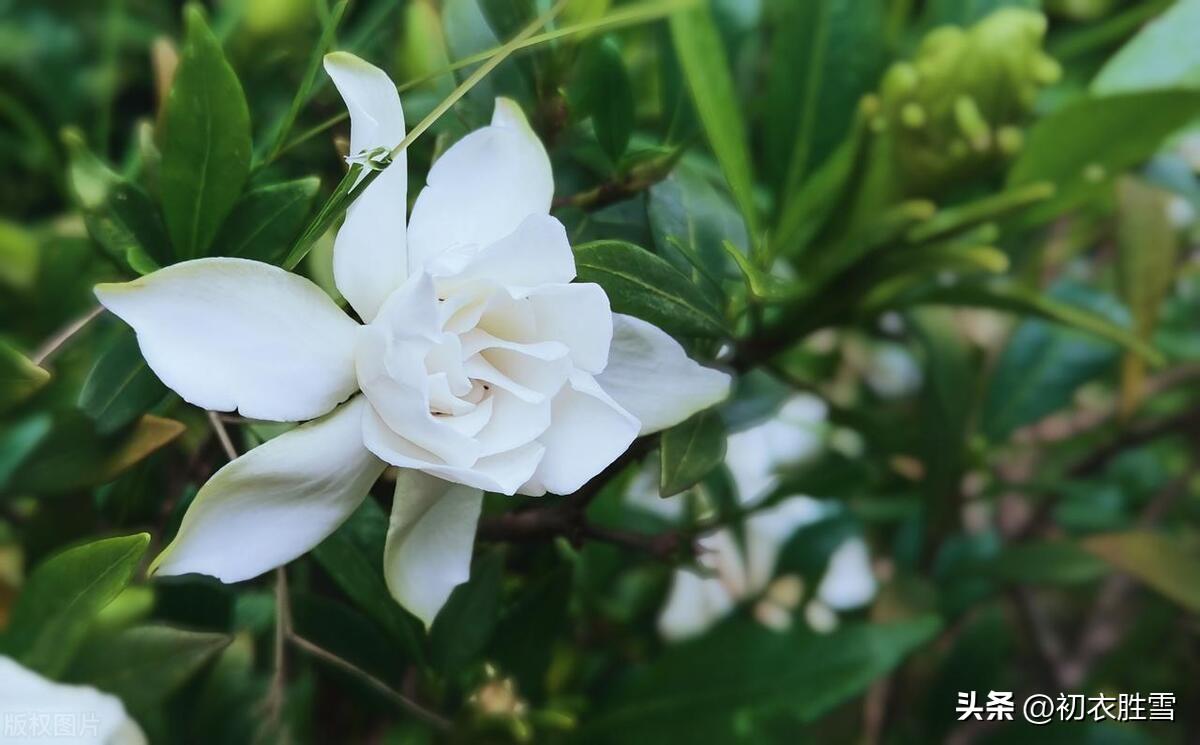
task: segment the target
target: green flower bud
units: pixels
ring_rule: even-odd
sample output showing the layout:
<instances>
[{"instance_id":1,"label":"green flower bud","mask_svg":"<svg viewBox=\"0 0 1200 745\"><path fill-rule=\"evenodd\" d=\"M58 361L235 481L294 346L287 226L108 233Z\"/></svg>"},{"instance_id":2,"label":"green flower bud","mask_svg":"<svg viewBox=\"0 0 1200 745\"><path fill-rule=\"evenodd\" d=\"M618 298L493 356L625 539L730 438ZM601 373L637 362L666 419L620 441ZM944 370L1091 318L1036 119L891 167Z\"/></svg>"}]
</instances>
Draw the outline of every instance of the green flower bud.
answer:
<instances>
[{"instance_id":1,"label":"green flower bud","mask_svg":"<svg viewBox=\"0 0 1200 745\"><path fill-rule=\"evenodd\" d=\"M968 29L950 26L935 28L925 36L911 60L893 64L883 76L878 95L880 113L871 119L872 131L890 139L902 191L909 195L926 194L999 163L1019 151L1022 138L1020 128L1031 114L1040 89L1060 78L1060 66L1041 49L1048 24L1044 15L1024 9L1006 8L996 11ZM877 123L881 117L888 126Z\"/></svg>"}]
</instances>

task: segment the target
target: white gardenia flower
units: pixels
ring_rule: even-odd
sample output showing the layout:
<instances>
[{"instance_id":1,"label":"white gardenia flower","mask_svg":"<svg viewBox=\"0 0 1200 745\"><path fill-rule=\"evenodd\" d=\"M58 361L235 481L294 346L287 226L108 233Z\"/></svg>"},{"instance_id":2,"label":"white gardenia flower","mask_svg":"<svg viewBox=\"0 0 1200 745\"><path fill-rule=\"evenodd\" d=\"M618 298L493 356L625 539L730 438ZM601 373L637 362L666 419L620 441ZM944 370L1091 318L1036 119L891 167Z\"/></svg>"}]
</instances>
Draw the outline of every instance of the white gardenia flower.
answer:
<instances>
[{"instance_id":1,"label":"white gardenia flower","mask_svg":"<svg viewBox=\"0 0 1200 745\"><path fill-rule=\"evenodd\" d=\"M129 717L120 699L87 686L59 684L44 678L8 657L0 657L0 741L23 745L45 745L68 742L84 745L145 745L148 741L137 723Z\"/></svg>"},{"instance_id":2,"label":"white gardenia flower","mask_svg":"<svg viewBox=\"0 0 1200 745\"><path fill-rule=\"evenodd\" d=\"M769 507L752 512L743 522L741 544L732 529L722 528L697 540L699 568L682 567L675 572L668 597L658 621L659 632L667 639L677 641L698 636L730 613L736 605L767 594L759 618L775 629L788 626L794 608L771 604L770 592L780 551L800 528L829 517L832 506L807 496L791 496ZM818 397L799 393L786 401L772 418L727 437L726 465L733 479L739 502L749 508L764 501L779 484L779 472L820 452L827 407ZM849 537L832 552L824 573L806 607L806 616L836 617L834 611L847 611L867 605L875 595L876 587L867 545L859 536ZM683 517L683 497L661 499L657 492L657 476L652 462L632 481L626 498L636 507L675 522Z\"/></svg>"},{"instance_id":3,"label":"white gardenia flower","mask_svg":"<svg viewBox=\"0 0 1200 745\"><path fill-rule=\"evenodd\" d=\"M155 562L159 574L203 573L230 582L249 579L290 561L317 545L354 511L388 463L400 468L385 556L385 577L395 599L429 624L454 586L466 581L483 490L512 494L572 493L607 466L638 436L671 426L727 397L730 376L694 363L674 339L649 323L613 312L599 285L574 282L575 266L565 230L549 213L554 184L548 155L516 104L498 98L491 124L464 137L435 161L406 225L406 162L403 152L374 180L348 211L335 243L334 277L362 324L350 317L311 281L268 264L233 258L208 258L173 265L129 283L96 287L100 302L134 328L145 360L166 385L198 407L273 421L311 421L245 454L216 473L195 498L174 541ZM333 53L324 64L350 110L352 154L397 145L406 133L397 88L383 71L347 53Z\"/></svg>"}]
</instances>

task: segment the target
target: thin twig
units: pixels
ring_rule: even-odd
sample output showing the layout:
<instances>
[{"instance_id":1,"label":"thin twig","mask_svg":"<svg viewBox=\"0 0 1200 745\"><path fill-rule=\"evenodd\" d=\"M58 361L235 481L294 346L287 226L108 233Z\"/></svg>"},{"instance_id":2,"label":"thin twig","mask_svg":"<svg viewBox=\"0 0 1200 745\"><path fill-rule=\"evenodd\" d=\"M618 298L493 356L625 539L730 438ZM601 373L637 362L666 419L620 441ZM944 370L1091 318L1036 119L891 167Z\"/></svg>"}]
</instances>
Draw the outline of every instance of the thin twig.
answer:
<instances>
[{"instance_id":1,"label":"thin twig","mask_svg":"<svg viewBox=\"0 0 1200 745\"><path fill-rule=\"evenodd\" d=\"M48 340L32 354L31 361L36 365L41 366L79 332L103 312L104 307L97 305L82 316L69 324Z\"/></svg>"},{"instance_id":2,"label":"thin twig","mask_svg":"<svg viewBox=\"0 0 1200 745\"><path fill-rule=\"evenodd\" d=\"M232 461L238 458L238 453L219 414L211 410L206 412L208 418L213 428L215 434L223 450L230 461Z\"/></svg>"},{"instance_id":3,"label":"thin twig","mask_svg":"<svg viewBox=\"0 0 1200 745\"><path fill-rule=\"evenodd\" d=\"M287 662L285 644L292 630L287 578L285 568L281 566L275 570L275 597L276 609L274 645L274 669L269 689L263 704L268 720L276 732L282 720L282 714L286 696Z\"/></svg>"},{"instance_id":4,"label":"thin twig","mask_svg":"<svg viewBox=\"0 0 1200 745\"><path fill-rule=\"evenodd\" d=\"M413 699L395 690L383 681L361 668L295 633L291 632L287 637L293 644L311 655L360 679L404 710L441 731L450 731L453 727L453 722L426 708Z\"/></svg>"}]
</instances>

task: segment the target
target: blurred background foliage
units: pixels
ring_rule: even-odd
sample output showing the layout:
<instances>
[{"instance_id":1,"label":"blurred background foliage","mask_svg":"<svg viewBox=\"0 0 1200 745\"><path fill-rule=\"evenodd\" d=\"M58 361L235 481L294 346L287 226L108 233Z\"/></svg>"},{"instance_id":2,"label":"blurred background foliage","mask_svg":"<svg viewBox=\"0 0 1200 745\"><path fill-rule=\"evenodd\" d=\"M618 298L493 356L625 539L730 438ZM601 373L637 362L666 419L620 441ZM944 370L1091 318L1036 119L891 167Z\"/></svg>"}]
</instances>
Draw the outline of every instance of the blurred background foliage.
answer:
<instances>
[{"instance_id":1,"label":"blurred background foliage","mask_svg":"<svg viewBox=\"0 0 1200 745\"><path fill-rule=\"evenodd\" d=\"M318 65L325 50L347 49L385 68L399 82L410 127L428 115L479 62L549 8L543 0L222 0L202 7L150 0L0 0L0 425L0 650L49 678L90 684L119 695L154 742L989 742L1186 743L1200 738L1200 484L1196 473L1200 420L1200 222L1200 1L1174 0L568 0L562 13L434 123L408 154L414 184L448 144L487 121L496 94L519 101L550 151L556 175L555 213L570 229L581 279L603 284L615 309L647 318L739 374L732 400L634 448L679 505L670 519L628 497L639 466L607 478L588 511L593 533L514 541L498 516L539 503L491 496L474 568L428 634L388 597L379 569L390 485L313 553L293 564L283 606L267 579L227 587L198 576L147 581L141 567L170 537L196 488L227 460L212 419L170 394L148 369L128 328L98 313L90 288L194 256L229 255L293 264L334 295L330 257L348 137L342 106ZM721 525L752 541L747 515L801 493L830 508L780 546L770 614L753 592L693 639L668 642L655 621L696 536ZM955 721L956 691L1175 692L1176 723L1081 722L1040 728ZM796 391L822 401L804 457L781 457L762 501L738 494L733 434L769 422ZM833 617L805 600L845 535L865 540L878 592L868 606ZM280 427L225 417L238 451L269 439ZM197 199L201 171L208 206L195 226L179 218ZM280 628L326 651L283 645ZM440 718L422 722L398 695Z\"/></svg>"}]
</instances>

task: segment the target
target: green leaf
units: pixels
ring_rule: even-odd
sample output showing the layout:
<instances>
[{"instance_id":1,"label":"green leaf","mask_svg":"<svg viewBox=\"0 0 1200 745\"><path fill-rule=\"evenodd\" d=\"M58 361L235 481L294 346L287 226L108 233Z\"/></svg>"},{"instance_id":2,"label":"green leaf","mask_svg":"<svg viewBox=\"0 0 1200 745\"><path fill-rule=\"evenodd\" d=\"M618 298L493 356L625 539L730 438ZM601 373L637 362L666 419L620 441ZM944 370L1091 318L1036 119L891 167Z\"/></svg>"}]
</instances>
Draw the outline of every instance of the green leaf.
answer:
<instances>
[{"instance_id":1,"label":"green leaf","mask_svg":"<svg viewBox=\"0 0 1200 745\"><path fill-rule=\"evenodd\" d=\"M424 655L418 621L407 613L392 599L382 575L383 553L389 519L374 500L366 500L342 526L314 549L313 554L322 567L349 598L381 628L399 642L413 659L422 660Z\"/></svg>"},{"instance_id":2,"label":"green leaf","mask_svg":"<svg viewBox=\"0 0 1200 745\"><path fill-rule=\"evenodd\" d=\"M1016 7L1037 10L1041 7L1041 0L930 0L925 6L923 17L924 25L929 28L944 25L968 26L974 24L998 9L1005 7Z\"/></svg>"},{"instance_id":3,"label":"green leaf","mask_svg":"<svg viewBox=\"0 0 1200 745\"><path fill-rule=\"evenodd\" d=\"M33 233L20 225L6 220L0 220L0 284L19 290L27 290L32 288L36 279L39 260L39 248L37 240Z\"/></svg>"},{"instance_id":4,"label":"green leaf","mask_svg":"<svg viewBox=\"0 0 1200 745\"><path fill-rule=\"evenodd\" d=\"M95 423L82 412L71 410L56 415L51 434L41 446L12 475L10 486L15 491L61 493L85 487L107 483L183 434L185 426L176 420L149 415L142 416L131 428L112 435L102 436L97 432Z\"/></svg>"},{"instance_id":5,"label":"green leaf","mask_svg":"<svg viewBox=\"0 0 1200 745\"><path fill-rule=\"evenodd\" d=\"M0 413L25 400L49 381L50 373L27 358L4 342L0 340Z\"/></svg>"},{"instance_id":6,"label":"green leaf","mask_svg":"<svg viewBox=\"0 0 1200 745\"><path fill-rule=\"evenodd\" d=\"M1072 585L1091 582L1101 578L1108 572L1105 564L1075 542L1067 540L1049 540L1006 547L991 563L989 571L999 578L1017 583L1036 584Z\"/></svg>"},{"instance_id":7,"label":"green leaf","mask_svg":"<svg viewBox=\"0 0 1200 745\"><path fill-rule=\"evenodd\" d=\"M1043 181L1055 184L1057 196L1039 208L1030 210L1025 219L1031 223L1042 221L1076 205L1113 177L1151 157L1168 137L1200 116L1200 91L1173 89L1078 99L1042 119L1031 128L1021 153L1009 174L1009 187L1016 187Z\"/></svg>"},{"instance_id":8,"label":"green leaf","mask_svg":"<svg viewBox=\"0 0 1200 745\"><path fill-rule=\"evenodd\" d=\"M615 161L625 153L632 133L634 121L634 100L632 86L619 49L611 38L606 38L589 45L577 62L576 78L571 87L572 106L581 117L591 117L600 147Z\"/></svg>"},{"instance_id":9,"label":"green leaf","mask_svg":"<svg viewBox=\"0 0 1200 745\"><path fill-rule=\"evenodd\" d=\"M788 633L774 632L748 619L738 618L725 623L702 638L666 649L650 666L623 684L582 734L588 742L649 742L660 743L737 742L747 739L738 722L752 723L754 713L766 716L784 714L802 722L810 722L863 691L873 681L888 673L909 654L931 640L942 625L937 617L927 616L908 622L883 625L856 624L822 636L807 631L801 623Z\"/></svg>"},{"instance_id":10,"label":"green leaf","mask_svg":"<svg viewBox=\"0 0 1200 745\"><path fill-rule=\"evenodd\" d=\"M777 3L767 85L765 134L766 164L785 195L791 195L841 144L851 129L859 99L873 87L884 64L884 3L879 0L807 0L806 2Z\"/></svg>"},{"instance_id":11,"label":"green leaf","mask_svg":"<svg viewBox=\"0 0 1200 745\"><path fill-rule=\"evenodd\" d=\"M725 241L722 245L725 251L733 260L741 272L752 295L757 299L769 302L781 302L800 296L805 288L800 282L776 276L760 268L738 248L729 241Z\"/></svg>"},{"instance_id":12,"label":"green leaf","mask_svg":"<svg viewBox=\"0 0 1200 745\"><path fill-rule=\"evenodd\" d=\"M945 509L953 509L953 498L960 486L966 466L967 449L975 399L975 368L968 345L951 321L947 309L925 309L914 311L909 320L924 351L925 359L916 442L916 450L925 469L922 485L937 520L946 518Z\"/></svg>"},{"instance_id":13,"label":"green leaf","mask_svg":"<svg viewBox=\"0 0 1200 745\"><path fill-rule=\"evenodd\" d=\"M79 396L79 407L96 422L97 431L103 434L114 432L139 417L165 397L167 390L145 362L133 331L123 326L118 329L115 338L97 360L85 380Z\"/></svg>"},{"instance_id":14,"label":"green leaf","mask_svg":"<svg viewBox=\"0 0 1200 745\"><path fill-rule=\"evenodd\" d=\"M703 3L689 10L681 11L670 16L669 24L677 57L702 125L714 154L748 228L753 246L761 239L753 192L753 178L747 135L740 113L743 109L736 94L724 48L718 30L707 5Z\"/></svg>"},{"instance_id":15,"label":"green leaf","mask_svg":"<svg viewBox=\"0 0 1200 745\"><path fill-rule=\"evenodd\" d=\"M920 292L903 300L899 305L931 304L988 308L1035 316L1085 332L1120 345L1154 365L1162 364L1162 355L1128 328L1098 314L1061 302L1050 296L1006 279L994 279L982 282L960 282L949 286L933 285L922 288Z\"/></svg>"},{"instance_id":16,"label":"green leaf","mask_svg":"<svg viewBox=\"0 0 1200 745\"><path fill-rule=\"evenodd\" d=\"M231 642L233 638L224 634L193 632L157 624L147 624L126 629L111 635L92 637L80 648L65 677L68 682L88 685L118 696L133 714L149 712L176 691Z\"/></svg>"},{"instance_id":17,"label":"green leaf","mask_svg":"<svg viewBox=\"0 0 1200 745\"><path fill-rule=\"evenodd\" d=\"M186 39L172 87L164 106L161 178L163 210L177 258L185 259L205 256L222 223L229 214L241 192L249 171L251 152L250 118L243 90L234 71L225 58L218 40L209 29L198 6L190 4L186 9Z\"/></svg>"},{"instance_id":18,"label":"green leaf","mask_svg":"<svg viewBox=\"0 0 1200 745\"><path fill-rule=\"evenodd\" d=\"M686 161L682 161L673 169L668 177L650 188L646 209L656 253L665 258L684 273L690 273L695 263L671 243L676 239L697 259L707 273L720 279L725 273L728 263L722 247L723 241L728 240L744 252L750 249L744 221L724 190L718 188L702 170Z\"/></svg>"},{"instance_id":19,"label":"green leaf","mask_svg":"<svg viewBox=\"0 0 1200 745\"><path fill-rule=\"evenodd\" d=\"M430 651L432 664L443 675L451 675L461 670L485 648L495 628L499 616L504 557L500 551L492 551L476 560L469 581L456 587L437 616L430 631Z\"/></svg>"},{"instance_id":20,"label":"green leaf","mask_svg":"<svg viewBox=\"0 0 1200 745\"><path fill-rule=\"evenodd\" d=\"M141 533L136 535L101 540L66 550L48 559L33 571L17 600L7 631L0 641L0 647L30 668L50 677L57 677L67 666L86 633L93 618L127 586L138 566L150 540L149 534Z\"/></svg>"},{"instance_id":21,"label":"green leaf","mask_svg":"<svg viewBox=\"0 0 1200 745\"><path fill-rule=\"evenodd\" d=\"M168 263L171 255L171 246L157 206L140 186L113 171L89 151L77 130L67 129L61 135L69 153L68 182L74 199L82 211L89 234L113 259L137 271L134 261L145 267L144 257L154 264Z\"/></svg>"},{"instance_id":22,"label":"green leaf","mask_svg":"<svg viewBox=\"0 0 1200 745\"><path fill-rule=\"evenodd\" d=\"M1036 421L1069 404L1077 387L1110 369L1117 359L1117 347L1109 342L1067 326L1034 318L1021 322L1012 334L992 372L981 418L982 432L994 442L1002 441L1017 428ZM1062 284L1055 289L1053 299L1046 300L1073 313L1090 313L1089 318L1119 317L1124 311L1111 297L1099 294L1079 285Z\"/></svg>"},{"instance_id":23,"label":"green leaf","mask_svg":"<svg viewBox=\"0 0 1200 745\"><path fill-rule=\"evenodd\" d=\"M1194 541L1185 542L1180 538L1147 530L1134 530L1126 532L1093 536L1083 541L1084 548L1103 559L1120 571L1127 573L1174 602L1194 613L1200 613L1200 554Z\"/></svg>"},{"instance_id":24,"label":"green leaf","mask_svg":"<svg viewBox=\"0 0 1200 745\"><path fill-rule=\"evenodd\" d=\"M1091 83L1091 92L1102 95L1165 88L1200 88L1200 46L1196 42L1196 29L1200 28L1200 0L1178 0L1163 14L1146 25L1114 55L1110 57Z\"/></svg>"},{"instance_id":25,"label":"green leaf","mask_svg":"<svg viewBox=\"0 0 1200 745\"><path fill-rule=\"evenodd\" d=\"M220 255L252 259L275 264L280 263L305 224L320 185L319 177L308 177L302 179L266 185L249 190L240 197L222 226L213 244Z\"/></svg>"},{"instance_id":26,"label":"green leaf","mask_svg":"<svg viewBox=\"0 0 1200 745\"><path fill-rule=\"evenodd\" d=\"M973 201L938 210L930 219L911 228L905 238L911 243L920 243L946 236L990 220L994 220L1008 213L1048 199L1055 194L1053 183L1043 182L998 192Z\"/></svg>"},{"instance_id":27,"label":"green leaf","mask_svg":"<svg viewBox=\"0 0 1200 745\"><path fill-rule=\"evenodd\" d=\"M12 476L31 454L35 452L52 429L53 419L48 413L40 412L16 422L0 424L0 494L3 494L6 486Z\"/></svg>"},{"instance_id":28,"label":"green leaf","mask_svg":"<svg viewBox=\"0 0 1200 745\"><path fill-rule=\"evenodd\" d=\"M727 332L719 312L689 279L661 258L633 244L619 241L596 241L574 247L579 281L598 283L605 289L614 311L634 315L657 325L669 332L690 336L725 336Z\"/></svg>"},{"instance_id":29,"label":"green leaf","mask_svg":"<svg viewBox=\"0 0 1200 745\"><path fill-rule=\"evenodd\" d=\"M692 416L687 420L663 432L661 436L660 449L661 472L660 495L665 498L680 493L702 480L707 474L722 463L726 449L726 431L720 415L716 410L710 408Z\"/></svg>"}]
</instances>

